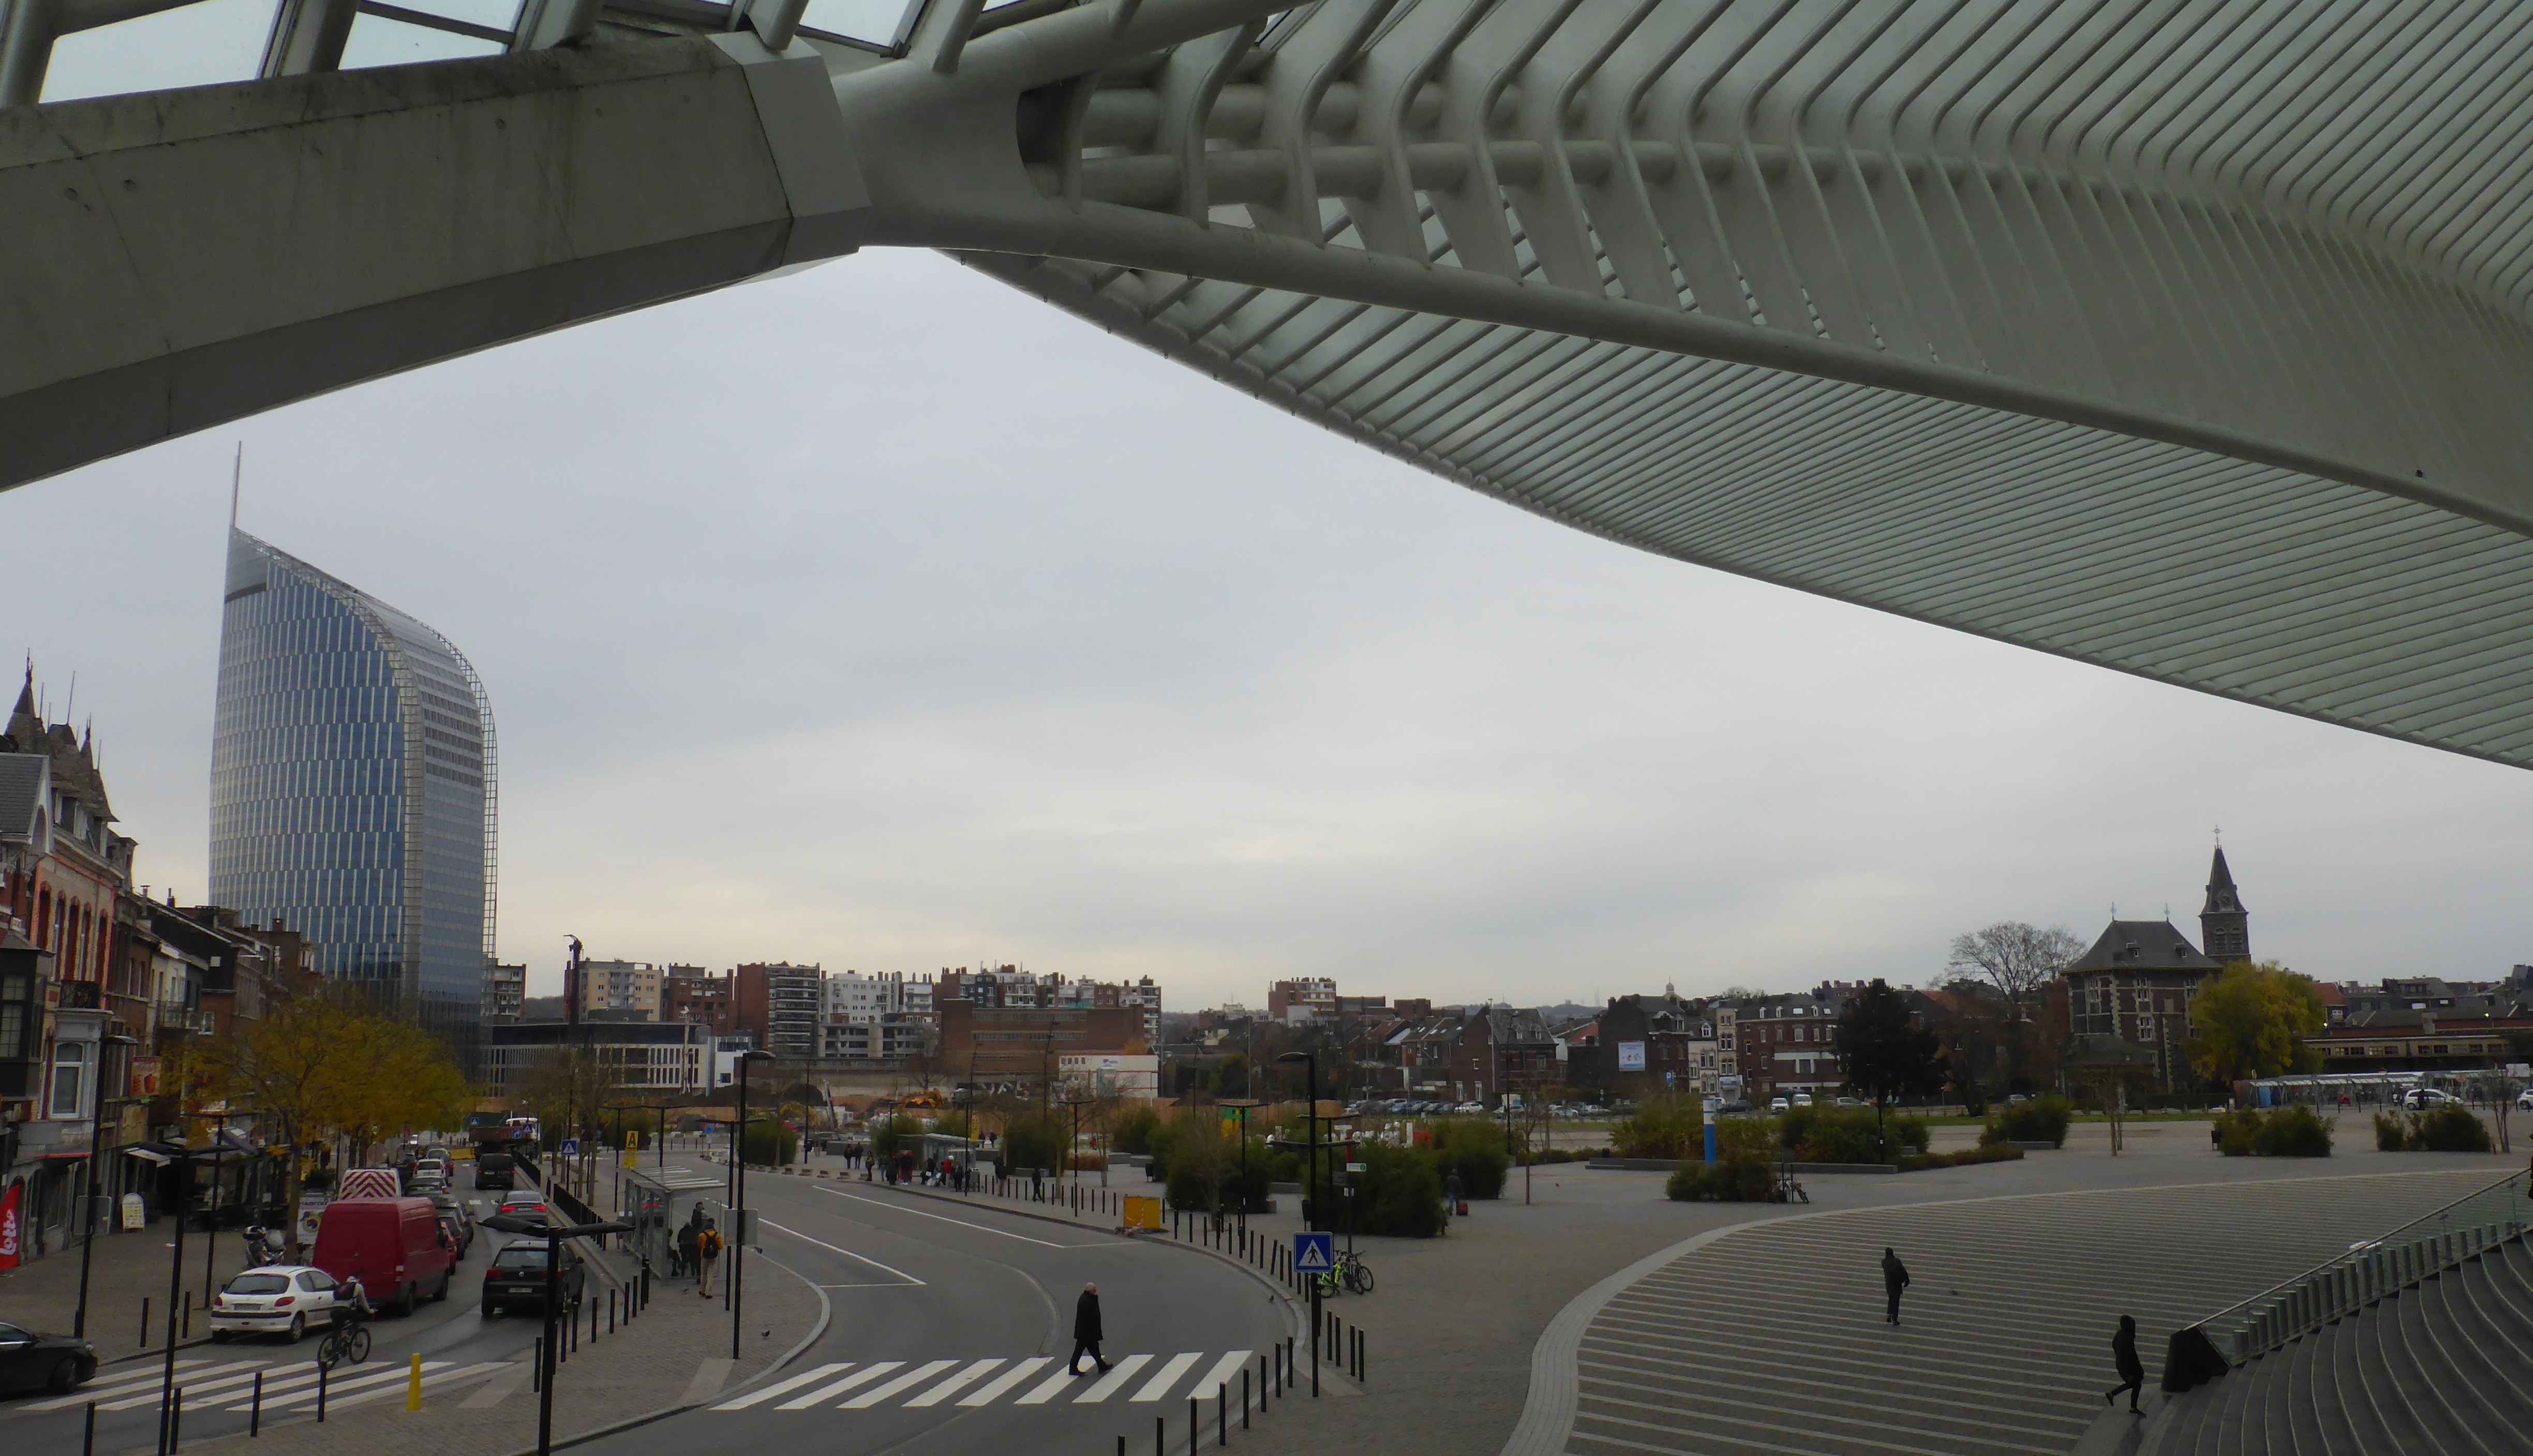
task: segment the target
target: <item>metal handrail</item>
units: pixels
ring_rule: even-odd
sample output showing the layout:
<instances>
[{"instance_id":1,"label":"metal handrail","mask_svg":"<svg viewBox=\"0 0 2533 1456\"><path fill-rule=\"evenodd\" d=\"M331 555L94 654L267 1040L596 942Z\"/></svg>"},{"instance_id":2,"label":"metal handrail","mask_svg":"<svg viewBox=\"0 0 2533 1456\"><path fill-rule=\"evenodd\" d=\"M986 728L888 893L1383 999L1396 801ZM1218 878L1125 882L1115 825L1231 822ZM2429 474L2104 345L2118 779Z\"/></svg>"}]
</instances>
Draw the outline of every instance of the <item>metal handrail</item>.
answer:
<instances>
[{"instance_id":1,"label":"metal handrail","mask_svg":"<svg viewBox=\"0 0 2533 1456\"><path fill-rule=\"evenodd\" d=\"M2513 1173L2385 1233L2352 1246L2346 1252L2210 1314L2190 1328L2208 1339L2230 1365L2276 1347L2354 1310L2430 1278L2492 1246L2533 1230L2533 1171Z\"/></svg>"}]
</instances>

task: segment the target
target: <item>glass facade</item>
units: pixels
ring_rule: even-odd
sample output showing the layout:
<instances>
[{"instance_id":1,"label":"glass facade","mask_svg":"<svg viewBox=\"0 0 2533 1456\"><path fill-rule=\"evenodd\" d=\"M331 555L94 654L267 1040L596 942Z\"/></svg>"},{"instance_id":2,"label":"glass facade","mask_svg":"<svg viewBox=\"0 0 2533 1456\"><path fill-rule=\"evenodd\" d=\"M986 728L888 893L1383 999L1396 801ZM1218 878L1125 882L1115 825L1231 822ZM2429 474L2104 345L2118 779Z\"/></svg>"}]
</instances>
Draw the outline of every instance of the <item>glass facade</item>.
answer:
<instances>
[{"instance_id":1,"label":"glass facade","mask_svg":"<svg viewBox=\"0 0 2533 1456\"><path fill-rule=\"evenodd\" d=\"M229 542L210 787L211 899L259 922L277 916L309 937L318 968L331 977L361 982L471 1055L495 935L497 771L493 718L480 681L457 648L431 627L233 527Z\"/></svg>"}]
</instances>

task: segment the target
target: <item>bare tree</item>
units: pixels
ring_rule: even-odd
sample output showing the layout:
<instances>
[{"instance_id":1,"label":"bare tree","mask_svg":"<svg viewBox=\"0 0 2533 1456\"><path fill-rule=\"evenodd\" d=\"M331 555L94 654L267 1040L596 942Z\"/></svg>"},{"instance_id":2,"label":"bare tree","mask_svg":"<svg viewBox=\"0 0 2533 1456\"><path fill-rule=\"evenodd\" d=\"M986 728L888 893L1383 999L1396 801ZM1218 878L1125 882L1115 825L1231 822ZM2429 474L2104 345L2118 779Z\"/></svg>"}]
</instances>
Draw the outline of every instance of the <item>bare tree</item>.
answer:
<instances>
[{"instance_id":1,"label":"bare tree","mask_svg":"<svg viewBox=\"0 0 2533 1456\"><path fill-rule=\"evenodd\" d=\"M2085 949L2084 943L2064 927L2038 928L2027 922L2005 921L1954 938L1947 966L1954 974L1986 980L2007 1000L2011 1023L2008 1034L2009 1079L2020 1074L2024 1063L2031 1005L2042 988Z\"/></svg>"}]
</instances>

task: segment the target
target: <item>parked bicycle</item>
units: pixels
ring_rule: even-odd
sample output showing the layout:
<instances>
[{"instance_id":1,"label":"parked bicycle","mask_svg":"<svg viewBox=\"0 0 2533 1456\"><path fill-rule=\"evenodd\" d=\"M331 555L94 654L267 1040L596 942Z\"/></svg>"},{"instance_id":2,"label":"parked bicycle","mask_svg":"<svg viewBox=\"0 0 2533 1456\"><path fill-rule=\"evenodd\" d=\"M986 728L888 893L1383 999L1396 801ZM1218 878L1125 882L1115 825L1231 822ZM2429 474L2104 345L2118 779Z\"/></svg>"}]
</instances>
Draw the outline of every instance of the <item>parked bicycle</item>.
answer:
<instances>
[{"instance_id":1,"label":"parked bicycle","mask_svg":"<svg viewBox=\"0 0 2533 1456\"><path fill-rule=\"evenodd\" d=\"M1359 1256L1350 1252L1338 1252L1332 1268L1318 1276L1322 1296L1332 1298L1344 1291L1367 1296L1374 1288L1374 1275Z\"/></svg>"}]
</instances>

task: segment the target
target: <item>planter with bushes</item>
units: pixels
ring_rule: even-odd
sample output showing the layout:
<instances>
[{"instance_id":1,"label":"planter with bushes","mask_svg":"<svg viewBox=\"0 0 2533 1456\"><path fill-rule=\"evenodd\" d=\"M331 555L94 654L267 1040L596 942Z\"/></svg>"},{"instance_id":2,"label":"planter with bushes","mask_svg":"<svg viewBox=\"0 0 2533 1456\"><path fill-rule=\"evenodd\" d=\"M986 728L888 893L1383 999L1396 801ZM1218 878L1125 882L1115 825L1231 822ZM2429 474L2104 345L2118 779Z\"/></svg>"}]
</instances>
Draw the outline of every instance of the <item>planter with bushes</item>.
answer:
<instances>
[{"instance_id":1,"label":"planter with bushes","mask_svg":"<svg viewBox=\"0 0 2533 1456\"><path fill-rule=\"evenodd\" d=\"M1899 1158L1897 1166L1903 1173L2018 1160L2025 1156L2024 1150L2011 1145L1982 1144L1972 1148L1942 1153L1915 1153Z\"/></svg>"},{"instance_id":2,"label":"planter with bushes","mask_svg":"<svg viewBox=\"0 0 2533 1456\"><path fill-rule=\"evenodd\" d=\"M2267 1113L2251 1108L2223 1114L2216 1120L2214 1135L2218 1149L2226 1156L2327 1157L2331 1154L2331 1129L2308 1107L2292 1106Z\"/></svg>"},{"instance_id":3,"label":"planter with bushes","mask_svg":"<svg viewBox=\"0 0 2533 1456\"><path fill-rule=\"evenodd\" d=\"M2488 1128L2477 1115L2462 1106L2446 1104L2428 1111L2395 1115L2376 1114L2374 1121L2379 1149L2386 1151L2491 1152L2494 1144Z\"/></svg>"},{"instance_id":4,"label":"planter with bushes","mask_svg":"<svg viewBox=\"0 0 2533 1456\"><path fill-rule=\"evenodd\" d=\"M1980 1146L2000 1146L2016 1144L2044 1144L2050 1148L2062 1148L2073 1115L2073 1105L2067 1098L2044 1096L2032 1100L2000 1108L1982 1131L1979 1140Z\"/></svg>"}]
</instances>

